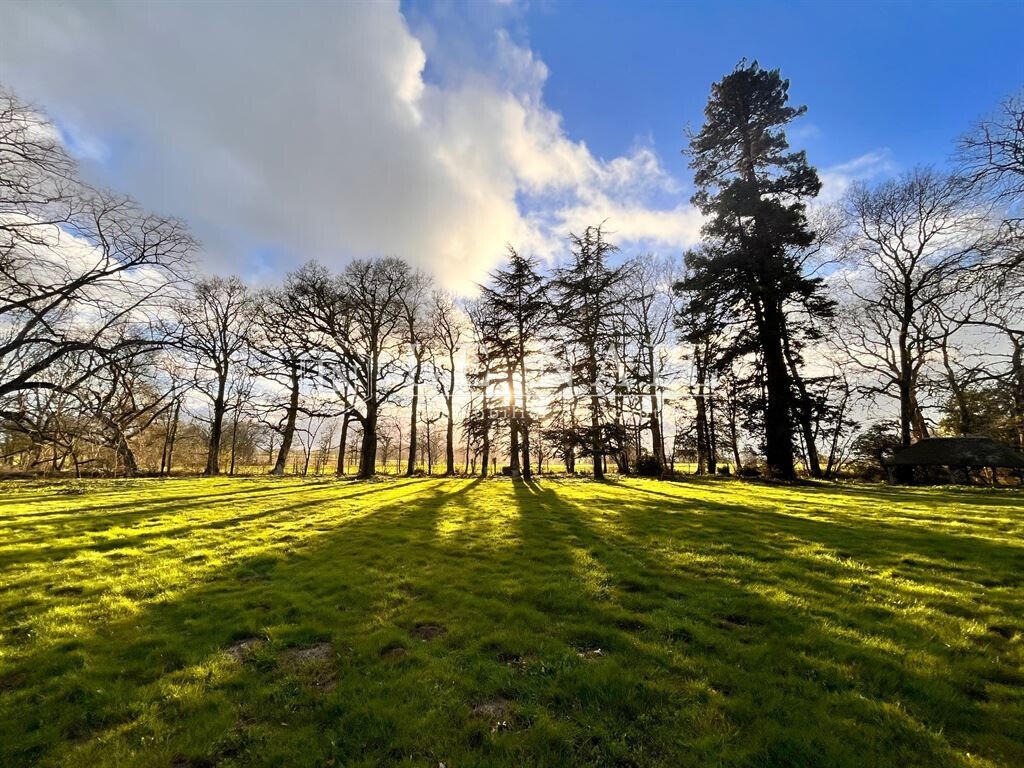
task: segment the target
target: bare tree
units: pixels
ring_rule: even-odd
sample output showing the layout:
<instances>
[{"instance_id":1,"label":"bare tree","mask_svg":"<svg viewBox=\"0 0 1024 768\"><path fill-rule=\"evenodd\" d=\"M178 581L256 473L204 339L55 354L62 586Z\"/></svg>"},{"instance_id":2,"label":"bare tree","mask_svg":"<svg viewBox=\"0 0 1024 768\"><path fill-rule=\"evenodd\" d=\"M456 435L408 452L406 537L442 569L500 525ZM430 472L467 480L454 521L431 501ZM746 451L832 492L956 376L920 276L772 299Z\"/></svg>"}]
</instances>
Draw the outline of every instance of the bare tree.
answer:
<instances>
[{"instance_id":1,"label":"bare tree","mask_svg":"<svg viewBox=\"0 0 1024 768\"><path fill-rule=\"evenodd\" d=\"M409 406L410 420L410 444L406 474L411 476L415 470L416 464L418 409L420 394L419 388L422 381L423 367L430 353L433 340L433 322L431 316L431 299L429 293L432 280L426 274L418 271L409 273L407 287L399 298L402 313L405 325L406 340L412 357L411 364L411 378L412 392Z\"/></svg>"},{"instance_id":2,"label":"bare tree","mask_svg":"<svg viewBox=\"0 0 1024 768\"><path fill-rule=\"evenodd\" d=\"M375 259L350 262L339 277L331 276L321 265L309 264L290 277L297 303L296 312L309 326L307 332L325 361L321 378L340 397L344 396L343 406L362 427L359 476L364 479L376 473L377 424L382 406L391 401L407 383L409 375L405 355L407 349L402 298L411 287L410 268L398 258Z\"/></svg>"},{"instance_id":3,"label":"bare tree","mask_svg":"<svg viewBox=\"0 0 1024 768\"><path fill-rule=\"evenodd\" d=\"M1023 237L1024 211L1020 208L1024 200L1024 89L1004 100L994 114L978 121L972 129L961 137L958 147L959 170L963 179L977 191L993 196L996 201L1006 204L1009 209L1006 223L1012 236L1019 241Z\"/></svg>"},{"instance_id":4,"label":"bare tree","mask_svg":"<svg viewBox=\"0 0 1024 768\"><path fill-rule=\"evenodd\" d=\"M664 347L669 344L676 309L672 287L677 278L676 260L659 258L649 253L632 259L625 279L623 313L629 324L629 330L637 346L637 353L631 376L648 396L647 425L652 437L652 454L662 467L667 466L660 402L662 396L667 362Z\"/></svg>"},{"instance_id":5,"label":"bare tree","mask_svg":"<svg viewBox=\"0 0 1024 768\"><path fill-rule=\"evenodd\" d=\"M432 296L433 306L432 316L433 322L432 336L435 342L431 363L435 376L437 388L444 402L446 411L446 475L455 474L454 399L456 384L456 356L460 351L465 330L465 323L462 314L449 295L441 291L435 291Z\"/></svg>"},{"instance_id":6,"label":"bare tree","mask_svg":"<svg viewBox=\"0 0 1024 768\"><path fill-rule=\"evenodd\" d=\"M310 368L309 354L310 342L306 327L299 316L292 292L287 285L284 290L263 290L255 298L256 310L252 327L253 372L270 384L260 403L254 404L257 418L282 438L271 474L283 475L286 469L300 411L303 384L312 378L314 372Z\"/></svg>"},{"instance_id":7,"label":"bare tree","mask_svg":"<svg viewBox=\"0 0 1024 768\"><path fill-rule=\"evenodd\" d=\"M11 428L29 434L40 426L25 406L25 393L53 393L65 409L71 402L61 395L79 396L87 384L98 387L102 380L123 390L125 366L147 350L159 349L165 339L151 332L153 318L184 276L193 242L181 222L146 213L130 199L90 188L77 180L77 169L60 144L57 130L39 113L0 88L0 416ZM109 369L114 363L123 367L119 373ZM91 415L81 423L96 422Z\"/></svg>"},{"instance_id":8,"label":"bare tree","mask_svg":"<svg viewBox=\"0 0 1024 768\"><path fill-rule=\"evenodd\" d=\"M850 358L874 380L865 388L872 393L895 398L899 401L901 445L929 435L920 400L922 371L938 348L943 333L939 321L946 298L964 272L981 261L990 240L986 217L956 178L926 169L919 169L873 188L857 184L848 195L845 206L850 226L846 286L854 300L849 322L842 332Z\"/></svg>"},{"instance_id":9,"label":"bare tree","mask_svg":"<svg viewBox=\"0 0 1024 768\"><path fill-rule=\"evenodd\" d=\"M200 280L195 283L191 297L179 303L177 310L178 320L177 346L188 356L194 367L194 387L210 402L210 429L205 474L214 475L220 472L220 458L224 419L230 404L231 376L242 369L242 360L247 346L254 314L253 300L246 286L237 277L223 278L215 277Z\"/></svg>"}]
</instances>

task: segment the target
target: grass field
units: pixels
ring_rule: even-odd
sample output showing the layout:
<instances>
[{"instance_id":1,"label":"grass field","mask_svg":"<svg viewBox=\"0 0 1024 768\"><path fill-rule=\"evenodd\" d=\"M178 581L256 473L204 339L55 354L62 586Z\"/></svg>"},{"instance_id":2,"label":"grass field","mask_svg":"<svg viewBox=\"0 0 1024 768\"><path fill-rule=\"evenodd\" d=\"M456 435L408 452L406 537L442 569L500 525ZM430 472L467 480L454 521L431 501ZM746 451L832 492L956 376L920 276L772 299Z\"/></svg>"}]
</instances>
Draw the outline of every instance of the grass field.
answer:
<instances>
[{"instance_id":1,"label":"grass field","mask_svg":"<svg viewBox=\"0 0 1024 768\"><path fill-rule=\"evenodd\" d=\"M1024 766L1024 495L1014 491L861 487L778 487L724 480L594 482L546 479L530 486L505 480L417 479L368 483L239 478L0 486L0 766L18 766L503 766Z\"/></svg>"}]
</instances>

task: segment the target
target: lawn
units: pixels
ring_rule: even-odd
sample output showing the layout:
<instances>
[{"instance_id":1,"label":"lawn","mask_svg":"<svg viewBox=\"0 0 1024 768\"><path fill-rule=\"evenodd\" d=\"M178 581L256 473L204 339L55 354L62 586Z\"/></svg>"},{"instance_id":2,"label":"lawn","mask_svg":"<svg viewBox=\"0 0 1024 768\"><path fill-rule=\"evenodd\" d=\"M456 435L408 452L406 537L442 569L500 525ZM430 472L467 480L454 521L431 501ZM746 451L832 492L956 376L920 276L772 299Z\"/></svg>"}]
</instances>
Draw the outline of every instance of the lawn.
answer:
<instances>
[{"instance_id":1,"label":"lawn","mask_svg":"<svg viewBox=\"0 0 1024 768\"><path fill-rule=\"evenodd\" d=\"M544 478L537 484L426 477L373 483L260 478L80 482L0 486L0 766L448 766L1024 766L1024 494L1008 490L761 485L725 480L595 482Z\"/></svg>"}]
</instances>

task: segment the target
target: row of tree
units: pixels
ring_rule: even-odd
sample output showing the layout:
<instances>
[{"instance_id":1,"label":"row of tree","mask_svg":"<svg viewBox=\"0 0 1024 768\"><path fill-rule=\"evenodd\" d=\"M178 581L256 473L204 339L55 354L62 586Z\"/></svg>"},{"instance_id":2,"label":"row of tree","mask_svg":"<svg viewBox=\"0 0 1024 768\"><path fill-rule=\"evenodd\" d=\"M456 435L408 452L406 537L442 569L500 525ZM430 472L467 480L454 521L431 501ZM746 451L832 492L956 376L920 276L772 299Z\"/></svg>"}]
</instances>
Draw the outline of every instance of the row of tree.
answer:
<instances>
[{"instance_id":1,"label":"row of tree","mask_svg":"<svg viewBox=\"0 0 1024 768\"><path fill-rule=\"evenodd\" d=\"M875 186L853 185L839 205L815 204L822 183L803 152L790 150L784 128L806 110L788 104L788 84L778 72L743 62L712 88L702 128L690 135L689 156L697 192L691 200L705 216L702 245L681 256L621 255L603 223L569 235L567 254L549 269L513 248L472 300L456 298L398 257L352 261L337 272L312 262L287 275L277 287L252 290L237 278L196 277L191 262L197 246L181 222L151 214L129 199L84 184L51 123L6 92L0 94L0 461L25 469L164 473L183 465L213 474L267 461L274 473L336 470L369 477L394 457L409 475L418 471L425 452L429 472L443 450L443 471L503 472L526 478L554 460L570 473L583 460L597 479L609 471L664 475L682 460L704 473L759 464L774 477L833 476L853 457L880 458L880 446L900 447L934 433L986 433L1024 449L1024 99L1013 97L961 139L955 173L918 169Z\"/></svg>"}]
</instances>

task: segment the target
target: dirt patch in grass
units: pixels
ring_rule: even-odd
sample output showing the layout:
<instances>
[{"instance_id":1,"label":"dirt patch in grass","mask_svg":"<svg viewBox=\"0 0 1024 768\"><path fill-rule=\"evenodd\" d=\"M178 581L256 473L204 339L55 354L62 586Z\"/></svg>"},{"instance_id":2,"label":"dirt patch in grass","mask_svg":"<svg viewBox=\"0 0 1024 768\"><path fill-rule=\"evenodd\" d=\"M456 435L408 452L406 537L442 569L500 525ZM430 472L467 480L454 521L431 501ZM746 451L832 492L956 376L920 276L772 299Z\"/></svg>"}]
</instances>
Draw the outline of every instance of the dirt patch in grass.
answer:
<instances>
[{"instance_id":1,"label":"dirt patch in grass","mask_svg":"<svg viewBox=\"0 0 1024 768\"><path fill-rule=\"evenodd\" d=\"M510 701L506 699L498 697L493 699L485 700L478 703L472 707L471 712L472 716L487 719L500 719L507 718L510 714L512 710Z\"/></svg>"},{"instance_id":2,"label":"dirt patch in grass","mask_svg":"<svg viewBox=\"0 0 1024 768\"><path fill-rule=\"evenodd\" d=\"M280 664L287 666L296 666L319 662L329 661L333 655L331 644L327 642L320 642L310 646L285 649L280 655Z\"/></svg>"},{"instance_id":3,"label":"dirt patch in grass","mask_svg":"<svg viewBox=\"0 0 1024 768\"><path fill-rule=\"evenodd\" d=\"M264 643L264 639L257 637L250 637L237 641L225 648L225 653L234 660L241 663L250 652Z\"/></svg>"},{"instance_id":4,"label":"dirt patch in grass","mask_svg":"<svg viewBox=\"0 0 1024 768\"><path fill-rule=\"evenodd\" d=\"M293 669L310 687L326 692L333 690L337 684L336 668L333 662L334 658L334 652L330 643L323 641L309 646L288 648L279 655L279 666L285 669Z\"/></svg>"},{"instance_id":5,"label":"dirt patch in grass","mask_svg":"<svg viewBox=\"0 0 1024 768\"><path fill-rule=\"evenodd\" d=\"M440 636L444 635L447 631L445 627L439 624L427 623L420 623L415 625L411 633L412 636L425 642L430 641Z\"/></svg>"},{"instance_id":6,"label":"dirt patch in grass","mask_svg":"<svg viewBox=\"0 0 1024 768\"><path fill-rule=\"evenodd\" d=\"M387 660L397 660L405 656L407 652L406 648L396 643L391 643L380 650L380 657Z\"/></svg>"}]
</instances>

